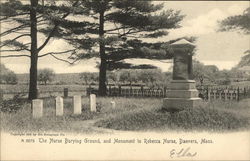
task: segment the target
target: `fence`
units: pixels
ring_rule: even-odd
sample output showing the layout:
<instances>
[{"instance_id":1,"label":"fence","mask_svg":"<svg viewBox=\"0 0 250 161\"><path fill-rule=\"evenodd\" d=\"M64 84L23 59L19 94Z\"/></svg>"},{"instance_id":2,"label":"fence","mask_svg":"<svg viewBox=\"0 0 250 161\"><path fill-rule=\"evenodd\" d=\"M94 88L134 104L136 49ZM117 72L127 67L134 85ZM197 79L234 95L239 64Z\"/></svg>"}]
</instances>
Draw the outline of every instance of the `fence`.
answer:
<instances>
[{"instance_id":1,"label":"fence","mask_svg":"<svg viewBox=\"0 0 250 161\"><path fill-rule=\"evenodd\" d=\"M166 97L166 88L156 88L158 89L149 88L142 86L141 87L135 86L126 87L124 86L109 86L107 89L107 96L118 97L156 97L161 98ZM97 95L98 94L97 89L95 89L90 86L86 91L87 91L87 95L89 95L92 93Z\"/></svg>"},{"instance_id":2,"label":"fence","mask_svg":"<svg viewBox=\"0 0 250 161\"><path fill-rule=\"evenodd\" d=\"M107 96L116 97L151 97L162 98L166 97L167 89L168 88L149 88L144 86L138 87L140 86L108 86L107 91ZM222 88L202 87L198 87L199 95L202 99L209 101L210 100L214 100L218 99L223 100L233 100L238 101L245 98L250 98L250 87L240 88ZM85 95L95 94L98 95L98 93L97 89L90 86L86 90L71 90L65 87L63 91L47 91L39 92L39 98L48 97L58 96L62 96L66 97L76 95L76 94ZM19 93L4 93L0 92L0 99L12 99L14 95L21 94ZM28 93L29 92L22 92L23 97L27 97Z\"/></svg>"},{"instance_id":3,"label":"fence","mask_svg":"<svg viewBox=\"0 0 250 161\"><path fill-rule=\"evenodd\" d=\"M250 98L250 89L249 87L241 88L213 88L205 87L207 88L202 87L198 87L199 94L199 98L200 97L205 100L214 100L218 99L223 100L233 100L238 101L246 98Z\"/></svg>"},{"instance_id":4,"label":"fence","mask_svg":"<svg viewBox=\"0 0 250 161\"><path fill-rule=\"evenodd\" d=\"M209 101L210 100L214 100L218 99L223 100L233 100L238 101L245 98L250 98L250 87L240 88L221 88L205 87L207 88L202 87L198 87L199 95L202 99ZM167 89L168 88L154 88L156 89L150 88L152 89L142 86L140 88L132 86L128 87L118 86L109 86L107 89L107 96L118 97L155 97L162 98L166 97ZM92 93L97 95L98 93L97 89L93 88L90 86L86 91L88 96Z\"/></svg>"}]
</instances>

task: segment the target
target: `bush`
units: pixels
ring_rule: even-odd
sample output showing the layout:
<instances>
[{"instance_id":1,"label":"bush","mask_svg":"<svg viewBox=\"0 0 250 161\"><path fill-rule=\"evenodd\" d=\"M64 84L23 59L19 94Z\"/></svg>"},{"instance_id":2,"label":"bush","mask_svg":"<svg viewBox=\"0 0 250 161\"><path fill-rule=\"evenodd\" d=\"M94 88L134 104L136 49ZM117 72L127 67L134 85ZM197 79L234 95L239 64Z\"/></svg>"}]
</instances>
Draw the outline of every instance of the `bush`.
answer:
<instances>
[{"instance_id":1,"label":"bush","mask_svg":"<svg viewBox=\"0 0 250 161\"><path fill-rule=\"evenodd\" d=\"M223 79L218 79L216 82L216 84L221 85L230 85L231 84L231 80L227 78Z\"/></svg>"},{"instance_id":2,"label":"bush","mask_svg":"<svg viewBox=\"0 0 250 161\"><path fill-rule=\"evenodd\" d=\"M43 82L46 86L47 82L48 82L52 81L55 75L55 71L54 73L53 69L47 68L43 68L45 69L40 69L38 72L38 81Z\"/></svg>"},{"instance_id":3,"label":"bush","mask_svg":"<svg viewBox=\"0 0 250 161\"><path fill-rule=\"evenodd\" d=\"M3 73L0 75L1 79L1 83L12 84L17 84L17 79L18 81L16 74L14 72L10 71L6 73Z\"/></svg>"},{"instance_id":4,"label":"bush","mask_svg":"<svg viewBox=\"0 0 250 161\"><path fill-rule=\"evenodd\" d=\"M1 100L0 103L0 111L3 112L15 112L19 110L23 105L23 104L27 101L21 98L22 94L17 94L12 98L14 99L8 100Z\"/></svg>"},{"instance_id":5,"label":"bush","mask_svg":"<svg viewBox=\"0 0 250 161\"><path fill-rule=\"evenodd\" d=\"M82 72L84 73L80 73L79 75L81 80L83 80L85 85L87 85L91 84L95 82L98 82L99 78L99 77L98 73Z\"/></svg>"},{"instance_id":6,"label":"bush","mask_svg":"<svg viewBox=\"0 0 250 161\"><path fill-rule=\"evenodd\" d=\"M54 85L63 85L68 84L64 81L58 81L54 83L56 84Z\"/></svg>"}]
</instances>

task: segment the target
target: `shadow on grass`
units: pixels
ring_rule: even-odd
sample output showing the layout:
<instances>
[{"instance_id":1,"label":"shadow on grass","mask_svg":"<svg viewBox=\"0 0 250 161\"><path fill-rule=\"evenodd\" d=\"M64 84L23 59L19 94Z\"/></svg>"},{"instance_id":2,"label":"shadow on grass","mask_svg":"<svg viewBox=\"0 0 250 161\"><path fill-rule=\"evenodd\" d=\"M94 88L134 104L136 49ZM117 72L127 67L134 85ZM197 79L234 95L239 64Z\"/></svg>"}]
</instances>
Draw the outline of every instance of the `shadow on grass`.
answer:
<instances>
[{"instance_id":1,"label":"shadow on grass","mask_svg":"<svg viewBox=\"0 0 250 161\"><path fill-rule=\"evenodd\" d=\"M121 98L97 97L97 107L100 112L90 112L89 107L89 99L85 97L82 100L82 115L73 115L72 98L64 99L64 115L59 117L55 115L55 101L53 98L44 100L44 116L39 119L33 119L31 110L30 103L24 103L18 111L14 112L1 112L1 129L8 131L37 131L41 132L45 131L79 133L103 133L102 128L119 130L136 131L170 131L168 130L178 131L233 131L249 129L250 108L249 107L248 102L217 102L203 103L203 108L187 109L178 113L171 114L167 112L160 110L162 105L162 99L140 98ZM116 102L116 108L111 107L111 101ZM98 127L103 127L98 129Z\"/></svg>"}]
</instances>

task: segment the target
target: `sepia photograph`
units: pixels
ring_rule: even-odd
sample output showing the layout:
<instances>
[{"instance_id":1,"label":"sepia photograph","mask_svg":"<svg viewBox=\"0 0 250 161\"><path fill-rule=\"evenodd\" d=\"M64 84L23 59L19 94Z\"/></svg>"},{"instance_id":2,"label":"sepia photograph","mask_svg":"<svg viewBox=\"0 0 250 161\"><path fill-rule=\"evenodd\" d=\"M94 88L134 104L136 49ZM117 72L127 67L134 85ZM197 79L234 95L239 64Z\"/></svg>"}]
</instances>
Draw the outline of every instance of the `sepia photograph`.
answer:
<instances>
[{"instance_id":1,"label":"sepia photograph","mask_svg":"<svg viewBox=\"0 0 250 161\"><path fill-rule=\"evenodd\" d=\"M128 160L250 160L250 5L249 1L165 1L143 0L0 0L0 7L0 160Z\"/></svg>"}]
</instances>

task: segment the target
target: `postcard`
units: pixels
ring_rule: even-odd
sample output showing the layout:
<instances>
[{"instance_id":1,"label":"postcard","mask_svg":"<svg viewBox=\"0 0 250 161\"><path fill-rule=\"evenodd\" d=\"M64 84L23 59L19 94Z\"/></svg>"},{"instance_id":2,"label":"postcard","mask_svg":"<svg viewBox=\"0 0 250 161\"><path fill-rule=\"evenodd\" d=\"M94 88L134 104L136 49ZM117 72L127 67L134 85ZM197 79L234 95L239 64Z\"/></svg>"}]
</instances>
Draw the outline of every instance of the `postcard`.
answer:
<instances>
[{"instance_id":1,"label":"postcard","mask_svg":"<svg viewBox=\"0 0 250 161\"><path fill-rule=\"evenodd\" d=\"M53 0L6 0L0 2L1 9L0 14L1 29L0 62L1 66L0 79L0 123L1 127L0 144L0 160L250 160L250 25L250 9L248 1L147 1L115 0Z\"/></svg>"}]
</instances>

